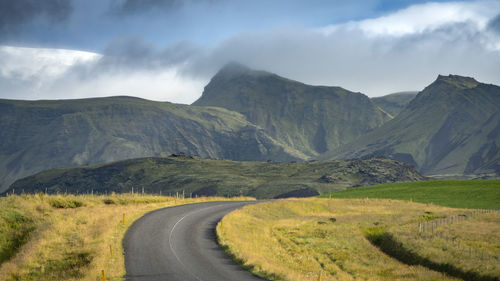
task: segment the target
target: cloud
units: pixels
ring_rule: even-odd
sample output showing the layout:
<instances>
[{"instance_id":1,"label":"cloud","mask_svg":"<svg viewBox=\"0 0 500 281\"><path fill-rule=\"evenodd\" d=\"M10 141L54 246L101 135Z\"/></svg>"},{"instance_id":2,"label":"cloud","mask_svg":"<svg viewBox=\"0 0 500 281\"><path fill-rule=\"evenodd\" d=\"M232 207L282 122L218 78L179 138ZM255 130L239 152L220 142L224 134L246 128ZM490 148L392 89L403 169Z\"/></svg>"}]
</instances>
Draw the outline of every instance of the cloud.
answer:
<instances>
[{"instance_id":1,"label":"cloud","mask_svg":"<svg viewBox=\"0 0 500 281\"><path fill-rule=\"evenodd\" d=\"M376 18L363 20L330 27L334 30L337 28L348 28L359 29L371 36L379 36L383 35L390 36L401 36L418 33L431 32L445 25L468 22L477 25L478 29L483 29L487 24L489 19L495 15L495 11L499 12L500 4L498 1L474 1L472 2L429 3L413 5L391 14ZM328 27L324 29L328 33Z\"/></svg>"},{"instance_id":2,"label":"cloud","mask_svg":"<svg viewBox=\"0 0 500 281\"><path fill-rule=\"evenodd\" d=\"M491 20L488 24L488 29L494 32L499 35L500 35L500 14L499 14Z\"/></svg>"},{"instance_id":3,"label":"cloud","mask_svg":"<svg viewBox=\"0 0 500 281\"><path fill-rule=\"evenodd\" d=\"M116 1L112 7L115 11L122 15L139 13L152 10L153 9L157 9L168 10L178 8L182 5L184 1L178 0L139 0L141 1L135 0L123 0L121 1Z\"/></svg>"},{"instance_id":4,"label":"cloud","mask_svg":"<svg viewBox=\"0 0 500 281\"><path fill-rule=\"evenodd\" d=\"M142 37L136 37L125 39L112 41L104 50L102 59L97 66L103 70L111 71L125 69L141 69L154 71L158 69L165 68L175 65L184 63L186 61L196 53L200 51L199 47L186 41L175 43L163 49L159 49L152 44L147 42Z\"/></svg>"},{"instance_id":5,"label":"cloud","mask_svg":"<svg viewBox=\"0 0 500 281\"><path fill-rule=\"evenodd\" d=\"M42 0L44 1L36 0L0 0L0 31L5 32L15 30L19 27L25 24L41 18L51 23L61 22L67 20L72 11L71 1L65 0Z\"/></svg>"},{"instance_id":6,"label":"cloud","mask_svg":"<svg viewBox=\"0 0 500 281\"><path fill-rule=\"evenodd\" d=\"M339 30L328 35L304 30L279 30L266 33L240 34L220 44L204 55L194 58L186 71L200 76L212 73L225 62L235 60L255 68L271 71L289 78L312 84L341 86L353 91L359 91L371 96L377 96L405 90L420 90L430 83L440 74L458 74L477 77L480 81L500 84L500 51L486 48L490 38L473 24L465 23L458 23L442 26L430 32L411 34L400 37L367 37L362 30Z\"/></svg>"},{"instance_id":7,"label":"cloud","mask_svg":"<svg viewBox=\"0 0 500 281\"><path fill-rule=\"evenodd\" d=\"M60 77L66 75L68 71L75 65L82 64L86 64L97 61L101 56L94 53L79 51L59 49L31 48L4 46L0 46L0 74L1 96L9 98L23 98L25 99L42 98L50 92L48 89L53 82Z\"/></svg>"},{"instance_id":8,"label":"cloud","mask_svg":"<svg viewBox=\"0 0 500 281\"><path fill-rule=\"evenodd\" d=\"M96 59L76 62L50 79L43 76L43 71L36 71L26 79L38 86L36 94L22 96L23 89L18 91L19 97L72 98L89 96L132 95L151 99L185 103L191 103L201 94L204 86L220 67L231 61L238 61L253 68L267 70L289 78L310 84L340 86L352 91L359 91L370 96L377 96L405 90L421 90L440 74L455 74L472 76L483 82L500 84L500 37L493 32L497 26L500 7L488 1L431 4L417 5L377 18L335 25L326 28L284 27L265 31L241 32L210 45L184 41L162 47L141 37L113 40ZM10 76L21 79L26 72L19 70ZM438 12L444 14L445 21L434 15ZM10 83L11 91L22 88ZM430 16L426 19L418 18L418 14ZM7 59L0 56L0 71L2 61ZM4 97L13 95L0 93Z\"/></svg>"},{"instance_id":9,"label":"cloud","mask_svg":"<svg viewBox=\"0 0 500 281\"><path fill-rule=\"evenodd\" d=\"M0 46L0 94L1 98L20 99L67 99L121 95L127 95L162 101L169 101L179 103L190 103L198 97L207 80L190 78L179 74L177 69L179 64L170 62L177 62L175 52L181 45L164 50L159 53L153 48L138 40L127 40L128 44L122 43L121 48L113 49L108 49L105 55L88 52L70 50ZM156 57L161 58L161 54L165 54L165 60L155 64ZM143 59L141 55L146 55L147 59ZM119 44L115 42L110 47Z\"/></svg>"}]
</instances>

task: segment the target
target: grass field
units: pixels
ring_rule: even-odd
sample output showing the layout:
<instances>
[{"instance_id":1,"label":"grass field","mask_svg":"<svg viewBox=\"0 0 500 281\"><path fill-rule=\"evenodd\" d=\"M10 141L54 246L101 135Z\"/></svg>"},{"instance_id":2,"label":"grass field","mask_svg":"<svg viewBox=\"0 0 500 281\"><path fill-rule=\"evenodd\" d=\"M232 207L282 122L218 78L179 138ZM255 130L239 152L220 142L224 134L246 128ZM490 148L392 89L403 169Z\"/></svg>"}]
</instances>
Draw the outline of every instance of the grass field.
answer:
<instances>
[{"instance_id":1,"label":"grass field","mask_svg":"<svg viewBox=\"0 0 500 281\"><path fill-rule=\"evenodd\" d=\"M137 219L149 211L170 206L208 201L233 200L249 200L249 198L240 198L230 199L218 197L212 197L192 199L178 199L174 197L146 196L128 194L104 196L84 195L80 196L40 195L15 195L0 198L0 280L101 280L101 270L105 271L107 280L122 280L125 273L122 239L129 226ZM125 213L125 225L122 221Z\"/></svg>"},{"instance_id":2,"label":"grass field","mask_svg":"<svg viewBox=\"0 0 500 281\"><path fill-rule=\"evenodd\" d=\"M318 280L320 269L324 280L500 280L500 212L494 212L473 214L471 210L445 207L399 200L382 199L297 199L293 200L281 200L247 207L229 214L217 228L219 241L230 255L257 275L273 280L286 280L291 281ZM436 224L431 233L428 227L425 233L419 233L419 223ZM451 223L439 225L437 223L445 220Z\"/></svg>"},{"instance_id":3,"label":"grass field","mask_svg":"<svg viewBox=\"0 0 500 281\"><path fill-rule=\"evenodd\" d=\"M500 180L496 179L494 180L452 180L430 181L407 182L369 186L335 192L332 195L336 198L381 198L407 200L411 199L415 202L428 203L444 206L459 208L499 209L500 209ZM329 197L329 194L324 194L320 197Z\"/></svg>"}]
</instances>

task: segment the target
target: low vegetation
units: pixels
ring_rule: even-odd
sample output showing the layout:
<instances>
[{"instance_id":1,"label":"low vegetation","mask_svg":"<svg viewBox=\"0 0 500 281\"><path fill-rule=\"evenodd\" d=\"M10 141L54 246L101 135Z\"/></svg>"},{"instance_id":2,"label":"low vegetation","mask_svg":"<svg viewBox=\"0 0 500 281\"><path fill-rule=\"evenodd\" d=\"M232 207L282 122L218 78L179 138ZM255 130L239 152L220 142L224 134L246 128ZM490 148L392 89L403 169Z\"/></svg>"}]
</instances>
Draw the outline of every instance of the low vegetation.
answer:
<instances>
[{"instance_id":1,"label":"low vegetation","mask_svg":"<svg viewBox=\"0 0 500 281\"><path fill-rule=\"evenodd\" d=\"M449 180L433 181L405 182L362 187L340 191L333 193L334 198L385 198L390 199L413 200L414 202L429 203L445 206L459 208L500 209L500 180L495 179L493 180ZM325 194L321 197L329 197L329 194Z\"/></svg>"},{"instance_id":2,"label":"low vegetation","mask_svg":"<svg viewBox=\"0 0 500 281\"><path fill-rule=\"evenodd\" d=\"M101 196L82 195L78 196L68 195L15 195L0 198L0 280L101 280L101 269L105 272L107 280L122 280L125 273L122 240L124 233L133 222L150 210L176 205L218 200L233 200L219 197L184 199L174 197L128 194ZM235 198L248 200L250 198ZM125 224L122 223L125 216Z\"/></svg>"},{"instance_id":3,"label":"low vegetation","mask_svg":"<svg viewBox=\"0 0 500 281\"><path fill-rule=\"evenodd\" d=\"M4 208L0 205L1 212L0 217L0 264L5 261L11 258L22 245L26 243L35 228L35 222L32 215L25 212L21 212L11 207Z\"/></svg>"},{"instance_id":4,"label":"low vegetation","mask_svg":"<svg viewBox=\"0 0 500 281\"><path fill-rule=\"evenodd\" d=\"M219 242L237 261L257 275L273 280L317 280L321 270L323 280L500 280L500 213L495 211L482 211L466 209L456 209L408 201L384 199L335 199L306 199L280 200L247 207L227 215L217 227Z\"/></svg>"},{"instance_id":5,"label":"low vegetation","mask_svg":"<svg viewBox=\"0 0 500 281\"><path fill-rule=\"evenodd\" d=\"M225 160L205 159L179 154L168 157L132 159L104 164L50 170L16 181L8 192L44 192L52 194L69 192L73 194L90 193L126 193L136 191L163 195L183 193L187 196L250 196L258 198L270 198L286 196L301 197L312 196L356 186L402 181L412 181L425 179L408 165L391 160L379 158L361 160L313 162L290 162L286 163L262 162L240 162Z\"/></svg>"}]
</instances>

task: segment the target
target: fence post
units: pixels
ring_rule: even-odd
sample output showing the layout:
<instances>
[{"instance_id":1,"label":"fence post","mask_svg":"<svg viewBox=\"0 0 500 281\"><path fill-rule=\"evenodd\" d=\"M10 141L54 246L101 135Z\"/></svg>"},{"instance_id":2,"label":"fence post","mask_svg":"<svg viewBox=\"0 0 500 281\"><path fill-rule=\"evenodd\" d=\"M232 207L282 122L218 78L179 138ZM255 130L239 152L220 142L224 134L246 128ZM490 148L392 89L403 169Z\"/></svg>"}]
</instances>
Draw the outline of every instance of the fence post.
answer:
<instances>
[{"instance_id":1,"label":"fence post","mask_svg":"<svg viewBox=\"0 0 500 281\"><path fill-rule=\"evenodd\" d=\"M319 273L318 279L316 280L321 281L322 276L322 272L324 271L320 270Z\"/></svg>"}]
</instances>

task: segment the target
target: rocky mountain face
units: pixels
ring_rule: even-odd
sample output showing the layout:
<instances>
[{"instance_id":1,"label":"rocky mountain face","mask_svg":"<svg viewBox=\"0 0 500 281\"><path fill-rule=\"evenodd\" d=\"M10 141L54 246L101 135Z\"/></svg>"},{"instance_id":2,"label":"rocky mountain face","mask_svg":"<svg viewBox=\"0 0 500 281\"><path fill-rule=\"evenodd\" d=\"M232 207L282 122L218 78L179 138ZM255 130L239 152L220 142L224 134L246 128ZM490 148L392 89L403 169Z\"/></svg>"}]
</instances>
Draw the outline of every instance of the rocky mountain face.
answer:
<instances>
[{"instance_id":1,"label":"rocky mountain face","mask_svg":"<svg viewBox=\"0 0 500 281\"><path fill-rule=\"evenodd\" d=\"M372 101L380 107L380 108L394 117L398 115L402 110L404 110L411 100L413 100L418 93L419 92L410 91L408 92L400 92L391 94L384 96L379 97L371 98Z\"/></svg>"},{"instance_id":2,"label":"rocky mountain face","mask_svg":"<svg viewBox=\"0 0 500 281\"><path fill-rule=\"evenodd\" d=\"M205 157L252 161L272 159L279 161L301 160L307 156L274 140L261 128L247 121L243 115L222 108L198 107L151 101L127 97L114 97L78 100L42 101L24 101L0 100L0 191L4 191L14 180L51 168L98 163L149 156L164 156L179 152Z\"/></svg>"},{"instance_id":3,"label":"rocky mountain face","mask_svg":"<svg viewBox=\"0 0 500 281\"><path fill-rule=\"evenodd\" d=\"M205 88L201 97L192 105L222 107L242 114L251 122L261 127L273 138L311 157L327 152L356 139L391 119L390 115L382 110L366 96L360 93L354 93L339 87L311 86L284 78L274 74L263 71L256 71L237 64L229 64L218 72Z\"/></svg>"},{"instance_id":4,"label":"rocky mountain face","mask_svg":"<svg viewBox=\"0 0 500 281\"><path fill-rule=\"evenodd\" d=\"M407 107L392 120L357 140L337 150L324 155L324 159L341 159L378 156L383 156L399 160L413 165L421 172L427 175L462 175L473 174L500 175L500 86L480 83L472 78L453 75L439 76L437 80L423 90L411 101Z\"/></svg>"}]
</instances>

